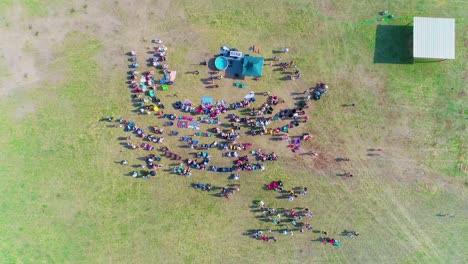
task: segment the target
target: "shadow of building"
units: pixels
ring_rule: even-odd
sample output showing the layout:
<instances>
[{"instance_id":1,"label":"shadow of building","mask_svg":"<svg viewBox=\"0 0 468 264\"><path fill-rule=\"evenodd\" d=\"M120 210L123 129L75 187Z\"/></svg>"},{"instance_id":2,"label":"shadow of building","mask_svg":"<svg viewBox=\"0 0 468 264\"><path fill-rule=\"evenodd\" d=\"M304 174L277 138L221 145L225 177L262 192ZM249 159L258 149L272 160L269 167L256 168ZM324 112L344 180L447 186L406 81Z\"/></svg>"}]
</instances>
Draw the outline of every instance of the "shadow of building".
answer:
<instances>
[{"instance_id":1,"label":"shadow of building","mask_svg":"<svg viewBox=\"0 0 468 264\"><path fill-rule=\"evenodd\" d=\"M392 25L378 25L376 29L376 35L374 55L374 63L395 64L413 64L413 56L412 52L413 48L412 37L413 27L405 25L406 26Z\"/></svg>"}]
</instances>

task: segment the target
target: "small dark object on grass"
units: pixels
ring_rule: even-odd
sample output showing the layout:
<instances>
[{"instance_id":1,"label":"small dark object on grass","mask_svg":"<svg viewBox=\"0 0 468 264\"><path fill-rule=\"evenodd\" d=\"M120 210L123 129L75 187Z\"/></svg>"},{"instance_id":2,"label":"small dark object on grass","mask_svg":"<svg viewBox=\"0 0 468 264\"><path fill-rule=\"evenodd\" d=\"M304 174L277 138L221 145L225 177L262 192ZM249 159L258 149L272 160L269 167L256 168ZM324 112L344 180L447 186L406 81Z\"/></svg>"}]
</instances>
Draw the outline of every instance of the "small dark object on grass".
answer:
<instances>
[{"instance_id":1,"label":"small dark object on grass","mask_svg":"<svg viewBox=\"0 0 468 264\"><path fill-rule=\"evenodd\" d=\"M444 217L456 218L455 217L455 215L453 214L444 214L440 213L438 214L437 215L437 216Z\"/></svg>"},{"instance_id":2,"label":"small dark object on grass","mask_svg":"<svg viewBox=\"0 0 468 264\"><path fill-rule=\"evenodd\" d=\"M383 16L387 15L388 11L389 10L384 10L378 13Z\"/></svg>"},{"instance_id":3,"label":"small dark object on grass","mask_svg":"<svg viewBox=\"0 0 468 264\"><path fill-rule=\"evenodd\" d=\"M338 162L348 162L351 160L348 158L336 158L335 161Z\"/></svg>"},{"instance_id":4,"label":"small dark object on grass","mask_svg":"<svg viewBox=\"0 0 468 264\"><path fill-rule=\"evenodd\" d=\"M76 12L77 11L73 8L71 8L70 10L70 14L71 12L72 14Z\"/></svg>"},{"instance_id":5,"label":"small dark object on grass","mask_svg":"<svg viewBox=\"0 0 468 264\"><path fill-rule=\"evenodd\" d=\"M348 237L353 238L359 236L359 232L353 231L348 231Z\"/></svg>"},{"instance_id":6,"label":"small dark object on grass","mask_svg":"<svg viewBox=\"0 0 468 264\"><path fill-rule=\"evenodd\" d=\"M35 33L35 36L38 36L39 34L39 32L37 30Z\"/></svg>"}]
</instances>

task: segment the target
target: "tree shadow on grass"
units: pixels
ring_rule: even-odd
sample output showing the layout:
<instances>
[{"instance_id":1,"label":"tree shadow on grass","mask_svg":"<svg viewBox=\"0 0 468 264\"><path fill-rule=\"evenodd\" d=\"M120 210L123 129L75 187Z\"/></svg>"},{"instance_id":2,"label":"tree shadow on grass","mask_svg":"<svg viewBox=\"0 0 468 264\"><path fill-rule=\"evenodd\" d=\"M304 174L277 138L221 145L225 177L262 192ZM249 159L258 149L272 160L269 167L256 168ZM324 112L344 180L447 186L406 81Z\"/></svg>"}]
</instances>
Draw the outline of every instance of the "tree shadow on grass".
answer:
<instances>
[{"instance_id":1,"label":"tree shadow on grass","mask_svg":"<svg viewBox=\"0 0 468 264\"><path fill-rule=\"evenodd\" d=\"M378 25L376 31L376 35L374 55L374 63L393 64L413 64L412 49L413 49L412 38L413 26L382 25Z\"/></svg>"}]
</instances>

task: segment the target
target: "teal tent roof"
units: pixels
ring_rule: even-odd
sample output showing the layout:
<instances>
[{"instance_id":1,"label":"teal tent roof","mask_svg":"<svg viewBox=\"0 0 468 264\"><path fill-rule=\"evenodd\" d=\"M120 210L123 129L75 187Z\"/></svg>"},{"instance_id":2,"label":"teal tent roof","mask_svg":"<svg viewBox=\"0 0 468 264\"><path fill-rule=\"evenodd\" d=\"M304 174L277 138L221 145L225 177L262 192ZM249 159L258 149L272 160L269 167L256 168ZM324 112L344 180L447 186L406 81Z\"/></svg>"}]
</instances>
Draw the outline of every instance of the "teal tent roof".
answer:
<instances>
[{"instance_id":1,"label":"teal tent roof","mask_svg":"<svg viewBox=\"0 0 468 264\"><path fill-rule=\"evenodd\" d=\"M244 58L242 70L242 75L249 76L258 77L262 76L262 71L264 62L264 58L258 57L249 56L245 56Z\"/></svg>"}]
</instances>

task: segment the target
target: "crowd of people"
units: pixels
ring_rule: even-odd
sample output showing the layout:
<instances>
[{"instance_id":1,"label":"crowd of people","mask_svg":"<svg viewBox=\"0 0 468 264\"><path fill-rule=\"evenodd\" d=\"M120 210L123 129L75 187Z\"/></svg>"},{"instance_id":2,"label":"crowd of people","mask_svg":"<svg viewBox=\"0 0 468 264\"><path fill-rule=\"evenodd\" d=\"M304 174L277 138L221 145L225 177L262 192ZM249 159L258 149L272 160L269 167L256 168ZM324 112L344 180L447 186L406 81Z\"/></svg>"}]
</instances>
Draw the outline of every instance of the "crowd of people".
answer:
<instances>
[{"instance_id":1,"label":"crowd of people","mask_svg":"<svg viewBox=\"0 0 468 264\"><path fill-rule=\"evenodd\" d=\"M241 178L238 173L265 170L265 163L280 160L275 152L268 152L261 149L249 150L254 143L239 143L240 138L246 137L240 132L245 128L250 136L281 136L281 140L286 142L285 146L295 153L301 151L301 144L312 139L313 135L306 133L296 136L290 136L290 130L309 120L306 110L312 98L316 99L318 93L323 94L327 93L329 87L323 83L319 83L309 91L304 92L305 100L296 107L290 108L274 109L286 102L281 98L268 92L264 93L266 99L260 106L254 107L255 97L245 98L229 104L224 100L211 104L200 104L197 108L188 100L176 102L173 106L177 110L190 113L192 117L163 113L164 105L156 95L157 86L154 71L147 71L142 74L136 70L139 66L137 62L137 52L131 51L131 68L129 79L132 102L136 103L144 114L154 114L161 119L168 118L168 122L150 126L151 133L146 133L145 129L131 121L119 117L115 122L114 127L121 128L130 135L124 138L124 146L134 150L143 150L151 152L142 158L145 164L140 164L142 171L132 171L128 174L135 178L148 179L148 176L156 176L158 170L166 166L162 159L175 160L181 163L171 168L174 174L190 177L194 170L232 173L230 178L237 181ZM258 204L261 219L268 223L268 228L253 232L252 237L265 242L277 242L277 234L294 236L295 232L304 233L313 231L312 224L313 213L308 207L280 208L268 207L261 200ZM181 141L186 142L190 148L197 149L193 157L184 158L166 145L163 134L176 135L180 132L172 130L169 134L160 126L171 126L180 119L189 122L200 120L202 125L217 125L206 130L214 133L202 133L201 136L209 137L213 136L218 138L210 144L201 144L193 138L201 134L182 136ZM277 180L265 185L265 189L278 193L292 203L307 195L308 187L286 189L282 180ZM219 190L217 196L229 199L241 189L239 184L228 187L214 187L209 183L197 183L193 187L205 191ZM167 61L167 47L163 45L155 48L151 61L153 66L167 71L168 64L160 64ZM294 70L289 76L293 80L301 77L301 73L294 61L281 63L282 57L275 57L272 61L276 61L283 71ZM218 167L212 164L212 155L207 152L220 151L222 157L231 158L233 164L228 167ZM339 241L328 237L326 231L321 230L320 242L340 247ZM160 157L153 153L154 146L149 143L155 143L163 145L160 149ZM225 114L230 123L230 129L226 125L223 130L220 125ZM245 109L246 117L242 117L231 111ZM345 233L351 238L357 237L360 233L353 231ZM128 160L123 160L119 163L124 167L129 164ZM350 178L354 176L347 172L343 177ZM141 140L142 144L134 143L133 139ZM114 118L108 117L107 122L114 122ZM314 156L318 156L318 152L312 152ZM200 70L193 72L198 76ZM197 114L200 119L193 119ZM286 121L286 124L277 124Z\"/></svg>"}]
</instances>

